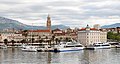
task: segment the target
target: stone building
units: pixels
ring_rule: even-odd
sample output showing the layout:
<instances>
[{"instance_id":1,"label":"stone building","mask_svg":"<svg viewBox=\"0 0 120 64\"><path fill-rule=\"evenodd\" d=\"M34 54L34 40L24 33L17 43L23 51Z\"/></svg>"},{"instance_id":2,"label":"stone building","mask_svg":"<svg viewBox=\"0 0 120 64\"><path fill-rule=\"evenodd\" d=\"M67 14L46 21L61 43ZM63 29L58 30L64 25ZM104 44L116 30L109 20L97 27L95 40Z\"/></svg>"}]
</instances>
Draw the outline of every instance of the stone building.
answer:
<instances>
[{"instance_id":1,"label":"stone building","mask_svg":"<svg viewBox=\"0 0 120 64\"><path fill-rule=\"evenodd\" d=\"M87 24L87 27L85 28L80 29L78 32L78 41L82 44L86 46L89 45L100 42L106 42L107 40L107 32L104 32L94 28L90 28Z\"/></svg>"}]
</instances>

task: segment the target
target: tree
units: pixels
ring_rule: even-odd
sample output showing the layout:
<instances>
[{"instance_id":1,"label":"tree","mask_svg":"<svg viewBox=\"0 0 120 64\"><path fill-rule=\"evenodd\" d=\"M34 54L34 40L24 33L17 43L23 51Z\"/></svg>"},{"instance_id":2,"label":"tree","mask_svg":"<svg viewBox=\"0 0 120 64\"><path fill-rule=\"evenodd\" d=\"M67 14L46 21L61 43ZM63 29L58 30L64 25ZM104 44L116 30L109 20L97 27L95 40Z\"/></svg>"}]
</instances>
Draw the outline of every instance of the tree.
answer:
<instances>
[{"instance_id":1,"label":"tree","mask_svg":"<svg viewBox=\"0 0 120 64\"><path fill-rule=\"evenodd\" d=\"M13 40L11 40L12 44L12 47L14 45L15 41Z\"/></svg>"},{"instance_id":2,"label":"tree","mask_svg":"<svg viewBox=\"0 0 120 64\"><path fill-rule=\"evenodd\" d=\"M7 45L8 41L7 39L4 39L4 44Z\"/></svg>"},{"instance_id":3,"label":"tree","mask_svg":"<svg viewBox=\"0 0 120 64\"><path fill-rule=\"evenodd\" d=\"M55 39L56 44L58 44L58 38Z\"/></svg>"},{"instance_id":4,"label":"tree","mask_svg":"<svg viewBox=\"0 0 120 64\"><path fill-rule=\"evenodd\" d=\"M43 41L43 39L40 39L39 42L42 43Z\"/></svg>"},{"instance_id":5,"label":"tree","mask_svg":"<svg viewBox=\"0 0 120 64\"><path fill-rule=\"evenodd\" d=\"M48 39L48 36L46 36L45 39Z\"/></svg>"},{"instance_id":6,"label":"tree","mask_svg":"<svg viewBox=\"0 0 120 64\"><path fill-rule=\"evenodd\" d=\"M25 36L25 40L27 41L28 31L29 30L24 30L22 35Z\"/></svg>"},{"instance_id":7,"label":"tree","mask_svg":"<svg viewBox=\"0 0 120 64\"><path fill-rule=\"evenodd\" d=\"M54 34L52 37L53 42L54 42L55 36Z\"/></svg>"},{"instance_id":8,"label":"tree","mask_svg":"<svg viewBox=\"0 0 120 64\"><path fill-rule=\"evenodd\" d=\"M69 40L70 39L66 37L65 41L68 42Z\"/></svg>"},{"instance_id":9,"label":"tree","mask_svg":"<svg viewBox=\"0 0 120 64\"><path fill-rule=\"evenodd\" d=\"M35 41L34 37L33 39L32 37L32 43L36 42Z\"/></svg>"},{"instance_id":10,"label":"tree","mask_svg":"<svg viewBox=\"0 0 120 64\"><path fill-rule=\"evenodd\" d=\"M22 44L26 42L26 40L24 39L22 40L21 41Z\"/></svg>"},{"instance_id":11,"label":"tree","mask_svg":"<svg viewBox=\"0 0 120 64\"><path fill-rule=\"evenodd\" d=\"M111 32L108 32L107 34L107 38L113 41L120 41L120 34Z\"/></svg>"},{"instance_id":12,"label":"tree","mask_svg":"<svg viewBox=\"0 0 120 64\"><path fill-rule=\"evenodd\" d=\"M60 41L64 38L60 37Z\"/></svg>"}]
</instances>

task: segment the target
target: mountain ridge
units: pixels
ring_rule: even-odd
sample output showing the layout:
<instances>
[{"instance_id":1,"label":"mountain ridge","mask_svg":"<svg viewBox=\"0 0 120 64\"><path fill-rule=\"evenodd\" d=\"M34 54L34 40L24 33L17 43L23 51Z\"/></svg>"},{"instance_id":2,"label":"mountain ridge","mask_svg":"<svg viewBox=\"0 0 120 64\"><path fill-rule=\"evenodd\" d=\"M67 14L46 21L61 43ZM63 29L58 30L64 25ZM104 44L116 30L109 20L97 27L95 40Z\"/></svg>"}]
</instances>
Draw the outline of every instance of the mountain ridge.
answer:
<instances>
[{"instance_id":1,"label":"mountain ridge","mask_svg":"<svg viewBox=\"0 0 120 64\"><path fill-rule=\"evenodd\" d=\"M21 29L26 30L35 29L33 30L40 29L47 29L47 27L43 26L35 26L27 25L16 20L11 19L3 17L0 17L0 30L13 28L17 30ZM56 29L57 28L62 29L66 29L70 27L63 25L54 25L50 27L52 28L50 29Z\"/></svg>"},{"instance_id":2,"label":"mountain ridge","mask_svg":"<svg viewBox=\"0 0 120 64\"><path fill-rule=\"evenodd\" d=\"M120 23L114 23L116 24L105 25L100 28L113 28L120 27Z\"/></svg>"}]
</instances>

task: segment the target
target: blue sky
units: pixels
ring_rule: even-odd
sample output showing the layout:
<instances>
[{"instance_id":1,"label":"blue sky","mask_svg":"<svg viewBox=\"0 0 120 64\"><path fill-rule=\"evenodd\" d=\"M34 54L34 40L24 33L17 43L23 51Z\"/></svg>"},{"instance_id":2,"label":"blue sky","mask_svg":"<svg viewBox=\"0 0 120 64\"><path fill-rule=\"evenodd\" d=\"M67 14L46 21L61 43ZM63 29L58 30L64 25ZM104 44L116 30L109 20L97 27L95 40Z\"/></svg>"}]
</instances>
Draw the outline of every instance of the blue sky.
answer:
<instances>
[{"instance_id":1,"label":"blue sky","mask_svg":"<svg viewBox=\"0 0 120 64\"><path fill-rule=\"evenodd\" d=\"M35 25L46 25L46 18L48 14L50 14L52 22L52 26L53 25L61 24L73 27L85 27L88 23L91 26L95 24L105 25L117 23L120 23L120 0L10 0L0 0L0 16L1 16L17 20L23 23L30 25L33 23Z\"/></svg>"}]
</instances>

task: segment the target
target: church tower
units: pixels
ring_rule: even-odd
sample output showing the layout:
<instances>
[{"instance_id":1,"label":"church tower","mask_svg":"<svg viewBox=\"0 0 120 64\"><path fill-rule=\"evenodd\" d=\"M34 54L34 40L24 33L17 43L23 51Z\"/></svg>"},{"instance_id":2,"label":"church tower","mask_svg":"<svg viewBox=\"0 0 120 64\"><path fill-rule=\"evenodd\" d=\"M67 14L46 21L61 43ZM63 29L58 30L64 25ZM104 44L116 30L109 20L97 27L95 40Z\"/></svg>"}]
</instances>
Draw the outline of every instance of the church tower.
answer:
<instances>
[{"instance_id":1,"label":"church tower","mask_svg":"<svg viewBox=\"0 0 120 64\"><path fill-rule=\"evenodd\" d=\"M51 30L51 22L50 15L48 13L47 22L47 29L50 30Z\"/></svg>"}]
</instances>

